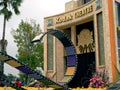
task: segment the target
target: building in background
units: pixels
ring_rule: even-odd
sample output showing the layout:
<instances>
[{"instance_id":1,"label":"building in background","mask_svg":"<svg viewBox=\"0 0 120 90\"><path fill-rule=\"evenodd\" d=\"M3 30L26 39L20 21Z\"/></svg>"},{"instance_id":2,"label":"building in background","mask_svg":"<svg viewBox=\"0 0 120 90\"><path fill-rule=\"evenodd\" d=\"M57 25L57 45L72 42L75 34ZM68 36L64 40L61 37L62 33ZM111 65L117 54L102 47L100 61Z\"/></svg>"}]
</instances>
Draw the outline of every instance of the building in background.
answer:
<instances>
[{"instance_id":1,"label":"building in background","mask_svg":"<svg viewBox=\"0 0 120 90\"><path fill-rule=\"evenodd\" d=\"M56 29L60 30L68 35L68 36L72 41L76 49L80 71L81 76L80 78L88 77L92 74L94 70L99 69L105 69L108 71L109 75L110 81L113 82L117 80L117 73L116 66L120 71L120 0L73 0L71 1L66 3L65 6L65 12L53 16L45 17L44 20L44 29L45 33L48 29ZM62 80L66 71L66 54L63 46L60 42L60 41L50 35L47 35L44 40L45 40L44 45L44 67L45 75L50 78L57 82ZM70 73L70 71L67 72Z\"/></svg>"}]
</instances>

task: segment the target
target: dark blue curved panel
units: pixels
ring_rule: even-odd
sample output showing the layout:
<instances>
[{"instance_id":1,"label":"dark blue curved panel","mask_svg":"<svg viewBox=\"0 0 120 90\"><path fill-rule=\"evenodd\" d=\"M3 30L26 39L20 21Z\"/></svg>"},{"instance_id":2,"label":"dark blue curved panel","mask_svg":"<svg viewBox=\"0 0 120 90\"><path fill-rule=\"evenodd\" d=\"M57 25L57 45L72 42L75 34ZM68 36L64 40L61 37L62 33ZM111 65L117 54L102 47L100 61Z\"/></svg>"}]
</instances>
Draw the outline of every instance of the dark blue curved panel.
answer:
<instances>
[{"instance_id":1,"label":"dark blue curved panel","mask_svg":"<svg viewBox=\"0 0 120 90\"><path fill-rule=\"evenodd\" d=\"M23 66L18 66L20 67L15 67L24 73L29 74L33 74L34 73L30 68Z\"/></svg>"},{"instance_id":2,"label":"dark blue curved panel","mask_svg":"<svg viewBox=\"0 0 120 90\"><path fill-rule=\"evenodd\" d=\"M65 48L67 55L72 55L76 54L76 53L73 46L69 46L71 47L65 47Z\"/></svg>"},{"instance_id":3,"label":"dark blue curved panel","mask_svg":"<svg viewBox=\"0 0 120 90\"><path fill-rule=\"evenodd\" d=\"M67 56L67 66L76 66L76 60L75 62L76 56L72 55L71 56Z\"/></svg>"}]
</instances>

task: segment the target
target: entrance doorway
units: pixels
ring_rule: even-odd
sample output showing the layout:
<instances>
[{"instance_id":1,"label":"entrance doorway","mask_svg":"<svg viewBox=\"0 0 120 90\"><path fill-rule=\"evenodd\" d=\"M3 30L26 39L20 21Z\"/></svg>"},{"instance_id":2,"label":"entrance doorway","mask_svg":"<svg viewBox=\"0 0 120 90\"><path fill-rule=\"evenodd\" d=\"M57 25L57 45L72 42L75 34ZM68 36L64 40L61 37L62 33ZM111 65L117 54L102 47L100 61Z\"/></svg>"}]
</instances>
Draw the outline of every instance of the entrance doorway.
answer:
<instances>
[{"instance_id":1,"label":"entrance doorway","mask_svg":"<svg viewBox=\"0 0 120 90\"><path fill-rule=\"evenodd\" d=\"M94 34L94 28L93 21L89 21L91 22L84 23L76 26L76 46L78 50L77 51L78 55L77 53L78 59L77 70L74 78L76 78L74 82L75 83L69 83L71 84L70 86L76 87L80 86L79 87L85 86L83 87L88 87L90 78L92 77L93 72L95 72L96 67L95 62L96 64L95 60L96 62L95 57L95 47L94 43L95 45Z\"/></svg>"}]
</instances>

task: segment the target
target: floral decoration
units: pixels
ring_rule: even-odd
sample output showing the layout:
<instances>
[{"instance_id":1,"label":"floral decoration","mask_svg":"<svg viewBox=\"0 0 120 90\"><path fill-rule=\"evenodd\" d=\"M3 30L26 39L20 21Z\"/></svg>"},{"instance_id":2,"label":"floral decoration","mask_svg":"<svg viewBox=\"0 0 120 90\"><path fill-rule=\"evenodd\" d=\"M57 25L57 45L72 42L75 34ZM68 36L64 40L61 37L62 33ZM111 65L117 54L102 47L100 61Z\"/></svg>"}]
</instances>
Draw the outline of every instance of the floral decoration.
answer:
<instances>
[{"instance_id":1,"label":"floral decoration","mask_svg":"<svg viewBox=\"0 0 120 90\"><path fill-rule=\"evenodd\" d=\"M90 80L89 87L98 88L108 87L109 86L109 82L108 71L106 70L101 70L103 71L97 70L93 75L91 79Z\"/></svg>"}]
</instances>

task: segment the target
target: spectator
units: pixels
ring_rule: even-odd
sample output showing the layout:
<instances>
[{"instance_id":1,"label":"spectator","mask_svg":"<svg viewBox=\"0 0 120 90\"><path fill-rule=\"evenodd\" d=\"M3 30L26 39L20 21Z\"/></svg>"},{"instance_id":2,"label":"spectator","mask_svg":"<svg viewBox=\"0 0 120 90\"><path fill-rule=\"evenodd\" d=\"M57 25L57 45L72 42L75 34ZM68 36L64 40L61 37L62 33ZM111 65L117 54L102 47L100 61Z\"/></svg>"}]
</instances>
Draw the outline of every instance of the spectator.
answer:
<instances>
[{"instance_id":1,"label":"spectator","mask_svg":"<svg viewBox=\"0 0 120 90\"><path fill-rule=\"evenodd\" d=\"M27 81L24 77L22 81L22 86L26 86L27 85Z\"/></svg>"},{"instance_id":2,"label":"spectator","mask_svg":"<svg viewBox=\"0 0 120 90\"><path fill-rule=\"evenodd\" d=\"M43 86L42 82L37 81L37 84L34 86L39 89L37 90L40 90L40 87L44 87Z\"/></svg>"},{"instance_id":3,"label":"spectator","mask_svg":"<svg viewBox=\"0 0 120 90\"><path fill-rule=\"evenodd\" d=\"M33 87L37 82L38 81L33 79L35 78L31 78L30 83L27 85L31 87L32 86Z\"/></svg>"},{"instance_id":4,"label":"spectator","mask_svg":"<svg viewBox=\"0 0 120 90\"><path fill-rule=\"evenodd\" d=\"M43 86L42 82L38 82L35 86L37 88L39 88Z\"/></svg>"},{"instance_id":5,"label":"spectator","mask_svg":"<svg viewBox=\"0 0 120 90\"><path fill-rule=\"evenodd\" d=\"M23 84L19 81L20 80L16 78L14 82L14 84L18 86L19 87L23 86L21 85Z\"/></svg>"}]
</instances>

